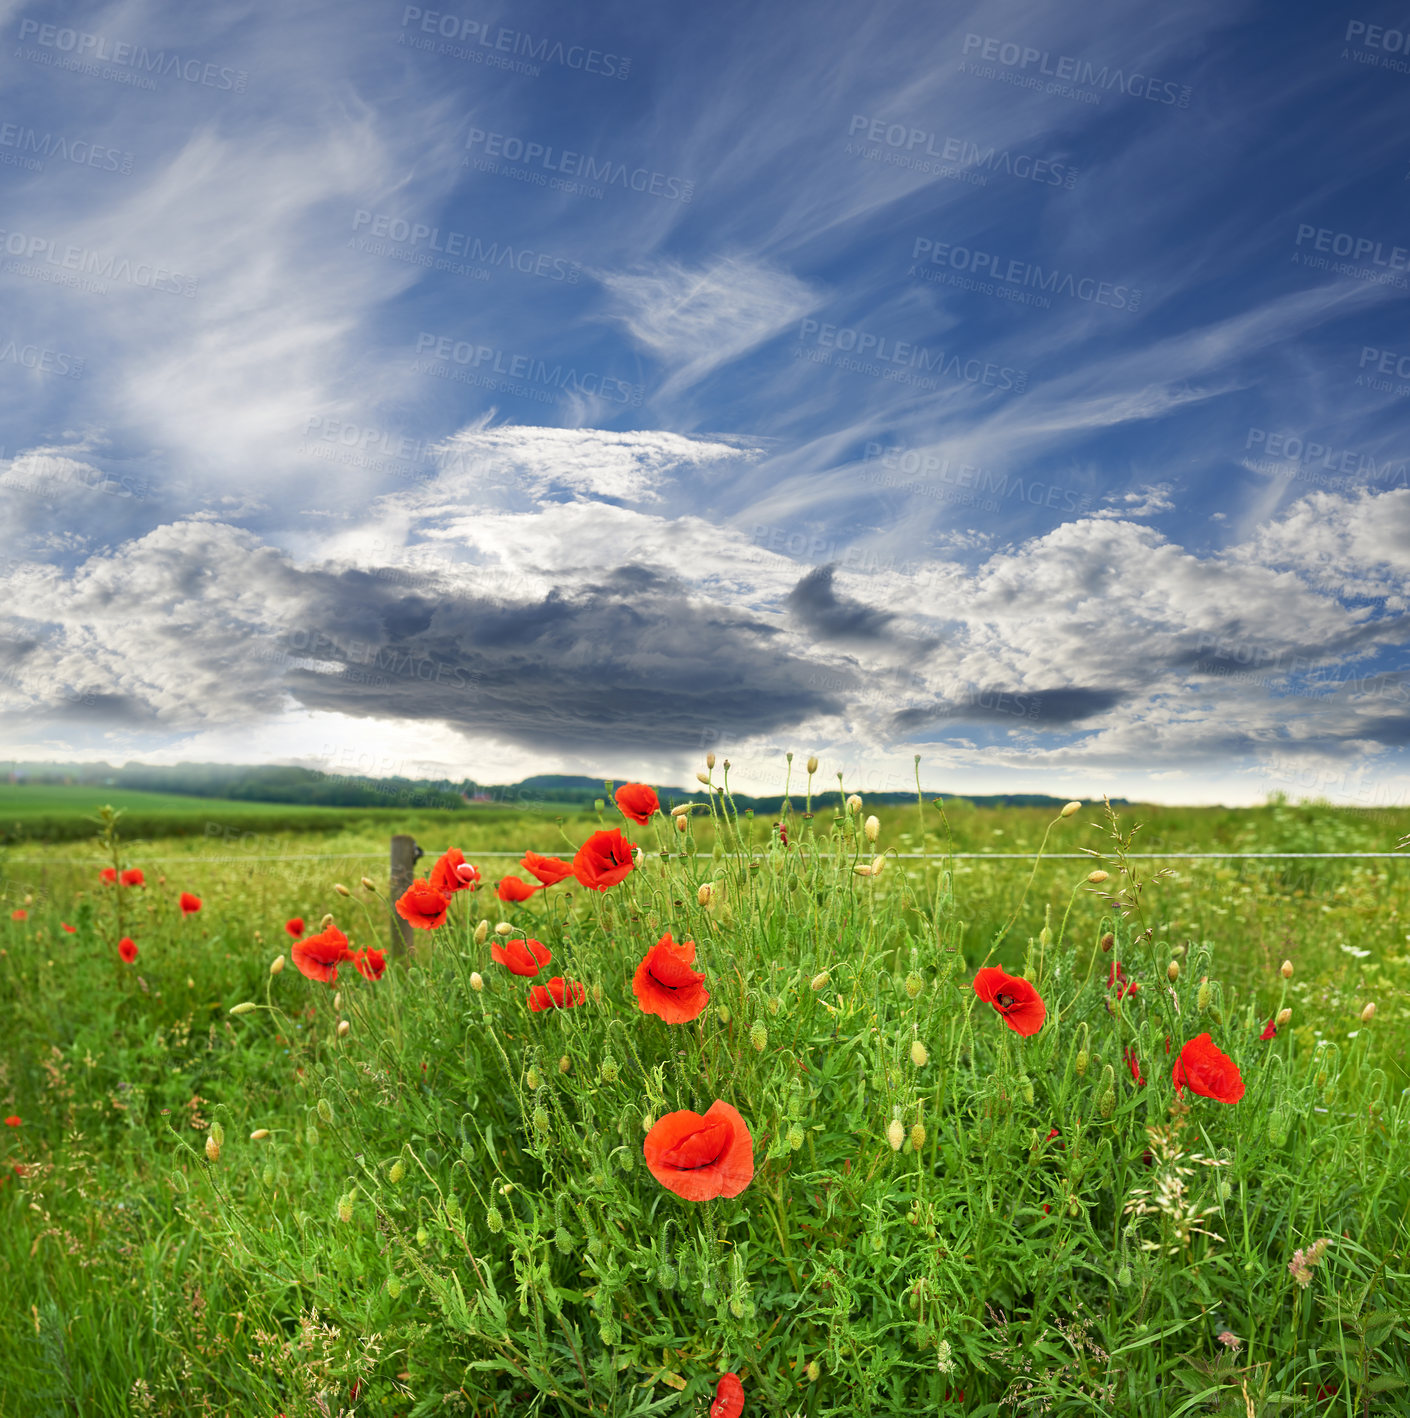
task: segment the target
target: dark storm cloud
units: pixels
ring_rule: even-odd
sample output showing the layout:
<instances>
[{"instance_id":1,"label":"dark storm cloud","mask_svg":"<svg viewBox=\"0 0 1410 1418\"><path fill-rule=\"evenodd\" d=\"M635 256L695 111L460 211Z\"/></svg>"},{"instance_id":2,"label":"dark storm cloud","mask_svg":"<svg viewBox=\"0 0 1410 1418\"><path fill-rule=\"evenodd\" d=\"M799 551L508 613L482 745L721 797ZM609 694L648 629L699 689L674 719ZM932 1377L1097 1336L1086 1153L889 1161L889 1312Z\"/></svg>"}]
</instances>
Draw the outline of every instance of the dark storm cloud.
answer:
<instances>
[{"instance_id":1,"label":"dark storm cloud","mask_svg":"<svg viewBox=\"0 0 1410 1418\"><path fill-rule=\"evenodd\" d=\"M873 609L858 601L838 595L833 587L834 565L818 566L801 579L786 598L786 606L796 620L820 639L825 641L878 640L886 637L895 618L892 613Z\"/></svg>"},{"instance_id":2,"label":"dark storm cloud","mask_svg":"<svg viewBox=\"0 0 1410 1418\"><path fill-rule=\"evenodd\" d=\"M360 715L432 720L549 750L597 747L680 750L787 727L815 714L840 712L853 676L832 674L821 689L816 667L777 646L779 631L747 614L693 605L676 582L646 567L624 567L597 585L527 603L503 603L466 596L439 598L389 591L372 576L318 576L310 602L318 612L284 636L285 685L306 707Z\"/></svg>"},{"instance_id":3,"label":"dark storm cloud","mask_svg":"<svg viewBox=\"0 0 1410 1418\"><path fill-rule=\"evenodd\" d=\"M959 699L940 699L930 705L911 707L893 715L889 725L893 733L911 737L948 724L1026 724L1034 728L1068 726L1112 709L1128 697L1127 691L1113 689L1082 687L1064 687L1045 690L978 689Z\"/></svg>"}]
</instances>

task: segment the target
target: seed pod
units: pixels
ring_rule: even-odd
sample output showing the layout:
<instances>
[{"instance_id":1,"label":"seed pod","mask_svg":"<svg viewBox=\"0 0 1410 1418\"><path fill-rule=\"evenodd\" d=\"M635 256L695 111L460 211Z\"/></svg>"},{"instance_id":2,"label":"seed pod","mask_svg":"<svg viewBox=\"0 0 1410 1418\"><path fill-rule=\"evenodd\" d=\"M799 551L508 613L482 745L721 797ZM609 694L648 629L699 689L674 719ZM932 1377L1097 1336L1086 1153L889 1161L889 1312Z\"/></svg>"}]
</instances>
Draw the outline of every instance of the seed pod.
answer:
<instances>
[{"instance_id":1,"label":"seed pod","mask_svg":"<svg viewBox=\"0 0 1410 1418\"><path fill-rule=\"evenodd\" d=\"M488 919L483 919L477 924L473 938L476 945L483 945L489 933L490 925Z\"/></svg>"},{"instance_id":2,"label":"seed pod","mask_svg":"<svg viewBox=\"0 0 1410 1418\"><path fill-rule=\"evenodd\" d=\"M317 1105L317 1111L319 1116L325 1124L332 1124L333 1120L333 1115L331 1106L325 1098L319 1098Z\"/></svg>"},{"instance_id":3,"label":"seed pod","mask_svg":"<svg viewBox=\"0 0 1410 1418\"><path fill-rule=\"evenodd\" d=\"M255 1142L266 1140L271 1135L269 1129L264 1128L260 1128L251 1132L250 1137L250 1141Z\"/></svg>"},{"instance_id":4,"label":"seed pod","mask_svg":"<svg viewBox=\"0 0 1410 1418\"><path fill-rule=\"evenodd\" d=\"M829 982L830 976L828 971L824 970L815 975L810 982L810 986L813 991L820 991L826 987Z\"/></svg>"},{"instance_id":5,"label":"seed pod","mask_svg":"<svg viewBox=\"0 0 1410 1418\"><path fill-rule=\"evenodd\" d=\"M1062 818L1068 818L1072 816L1081 809L1081 802L1075 800L1067 802L1059 813Z\"/></svg>"},{"instance_id":6,"label":"seed pod","mask_svg":"<svg viewBox=\"0 0 1410 1418\"><path fill-rule=\"evenodd\" d=\"M1109 953L1115 944L1114 936L1110 931L1102 935L1099 942L1100 948L1103 953Z\"/></svg>"},{"instance_id":7,"label":"seed pod","mask_svg":"<svg viewBox=\"0 0 1410 1418\"><path fill-rule=\"evenodd\" d=\"M388 1175L390 1182L394 1185L399 1184L405 1176L405 1164L399 1156L393 1163L389 1170Z\"/></svg>"},{"instance_id":8,"label":"seed pod","mask_svg":"<svg viewBox=\"0 0 1410 1418\"><path fill-rule=\"evenodd\" d=\"M1284 979L1290 979L1294 972L1293 963L1289 960L1285 959L1280 968L1280 973Z\"/></svg>"},{"instance_id":9,"label":"seed pod","mask_svg":"<svg viewBox=\"0 0 1410 1418\"><path fill-rule=\"evenodd\" d=\"M277 975L284 969L286 961L285 956L281 954L272 961L269 967L269 972L271 976Z\"/></svg>"},{"instance_id":10,"label":"seed pod","mask_svg":"<svg viewBox=\"0 0 1410 1418\"><path fill-rule=\"evenodd\" d=\"M1109 874L1105 870L1097 869L1088 874L1086 879L1090 884L1097 885L1101 884L1109 879Z\"/></svg>"},{"instance_id":11,"label":"seed pod","mask_svg":"<svg viewBox=\"0 0 1410 1418\"><path fill-rule=\"evenodd\" d=\"M919 1039L914 1039L910 1047L910 1060L916 1068L924 1068L928 1062L928 1053L926 1047Z\"/></svg>"},{"instance_id":12,"label":"seed pod","mask_svg":"<svg viewBox=\"0 0 1410 1418\"><path fill-rule=\"evenodd\" d=\"M472 990L479 992L483 990L484 986L483 978L478 971L472 971L469 980Z\"/></svg>"},{"instance_id":13,"label":"seed pod","mask_svg":"<svg viewBox=\"0 0 1410 1418\"><path fill-rule=\"evenodd\" d=\"M353 1218L354 1203L352 1193L347 1193L338 1201L337 1213L339 1221L344 1224L350 1223Z\"/></svg>"},{"instance_id":14,"label":"seed pod","mask_svg":"<svg viewBox=\"0 0 1410 1418\"><path fill-rule=\"evenodd\" d=\"M926 1139L926 1131L922 1123L918 1121L910 1128L910 1142L914 1151L919 1151Z\"/></svg>"},{"instance_id":15,"label":"seed pod","mask_svg":"<svg viewBox=\"0 0 1410 1418\"><path fill-rule=\"evenodd\" d=\"M762 1052L768 1044L768 1029L762 1021L756 1020L751 1026L749 1037L751 1044L757 1051Z\"/></svg>"},{"instance_id":16,"label":"seed pod","mask_svg":"<svg viewBox=\"0 0 1410 1418\"><path fill-rule=\"evenodd\" d=\"M902 1122L898 1118L892 1120L888 1126L887 1137L893 1151L899 1151L906 1139L906 1131Z\"/></svg>"}]
</instances>

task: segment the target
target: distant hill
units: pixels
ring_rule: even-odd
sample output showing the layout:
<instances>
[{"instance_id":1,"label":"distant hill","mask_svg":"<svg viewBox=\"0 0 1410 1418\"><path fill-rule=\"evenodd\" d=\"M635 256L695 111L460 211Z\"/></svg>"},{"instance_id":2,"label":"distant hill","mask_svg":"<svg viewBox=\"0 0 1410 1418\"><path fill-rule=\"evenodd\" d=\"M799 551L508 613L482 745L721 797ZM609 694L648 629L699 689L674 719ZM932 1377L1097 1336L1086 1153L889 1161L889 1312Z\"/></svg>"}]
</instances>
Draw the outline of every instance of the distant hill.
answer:
<instances>
[{"instance_id":1,"label":"distant hill","mask_svg":"<svg viewBox=\"0 0 1410 1418\"><path fill-rule=\"evenodd\" d=\"M38 762L12 762L7 766L10 783L90 785L237 801L314 806L384 807L401 806L471 811L483 804L588 806L607 795L604 780L580 775L537 774L513 784L486 785L467 780L341 775L288 765L178 764L174 765ZM967 802L977 806L1060 806L1064 799L1042 794L965 795L961 800L927 789L925 797ZM745 794L731 794L738 810L773 815L781 810L783 796L756 797ZM915 802L915 793L864 793L867 803L878 805ZM664 801L683 801L703 795L703 789L656 786ZM824 811L837 800L837 789L814 794L815 810ZM803 793L790 794L795 811L802 805ZM1125 806L1125 799L1112 799L1114 805Z\"/></svg>"}]
</instances>

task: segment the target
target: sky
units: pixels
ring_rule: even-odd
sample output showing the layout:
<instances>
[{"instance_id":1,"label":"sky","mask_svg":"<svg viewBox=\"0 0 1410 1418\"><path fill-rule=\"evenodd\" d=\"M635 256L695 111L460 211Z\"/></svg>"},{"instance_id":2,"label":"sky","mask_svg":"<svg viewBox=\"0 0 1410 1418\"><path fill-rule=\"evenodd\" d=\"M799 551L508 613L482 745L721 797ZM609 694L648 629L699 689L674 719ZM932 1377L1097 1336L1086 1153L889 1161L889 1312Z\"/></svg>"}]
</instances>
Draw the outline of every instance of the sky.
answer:
<instances>
[{"instance_id":1,"label":"sky","mask_svg":"<svg viewBox=\"0 0 1410 1418\"><path fill-rule=\"evenodd\" d=\"M1410 802L1410 321L1410 28L1402 7L1189 3L780 4L395 4L0 4L0 751L11 760L297 763L331 772L505 781L552 771L684 783L713 751L742 791L778 792L788 750L865 792L925 788L1243 804L1278 793L1375 809Z\"/></svg>"}]
</instances>

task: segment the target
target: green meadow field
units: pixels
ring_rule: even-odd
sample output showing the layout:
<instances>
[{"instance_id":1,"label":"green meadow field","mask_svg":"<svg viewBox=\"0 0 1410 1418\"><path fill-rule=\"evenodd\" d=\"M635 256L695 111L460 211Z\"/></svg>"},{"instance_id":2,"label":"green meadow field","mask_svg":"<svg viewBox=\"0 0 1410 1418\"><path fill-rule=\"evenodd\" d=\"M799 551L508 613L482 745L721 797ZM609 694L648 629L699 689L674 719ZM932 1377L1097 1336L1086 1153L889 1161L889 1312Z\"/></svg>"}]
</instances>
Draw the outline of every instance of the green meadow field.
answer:
<instances>
[{"instance_id":1,"label":"green meadow field","mask_svg":"<svg viewBox=\"0 0 1410 1418\"><path fill-rule=\"evenodd\" d=\"M923 802L875 809L797 795L782 823L699 807L683 833L661 814L638 826L617 812L302 808L85 788L0 786L0 1114L0 1412L7 1414L701 1414L725 1372L741 1376L747 1414L1406 1414L1410 1397L1410 855L1268 859L1141 858L1140 853L1395 853L1410 816L1280 804L1258 809L1123 808L1115 828L1097 802L1073 814ZM433 861L456 846L482 871L480 888L451 893L445 925L416 932L413 954L392 954L387 841L409 831ZM753 1160L743 1189L686 1197L650 1141L675 1117L703 1115L718 1098L747 1129ZM624 879L598 892L569 879L513 904L493 892L527 849L569 860L593 833L621 828L645 853ZM690 942L708 1004L686 1021L649 1012L641 971L666 935ZM380 979L344 961L331 984L299 973L287 920L319 934L329 914L353 951L388 951ZM1206 1033L1238 1071L1239 1087L1174 1086L1184 1044ZM973 983L987 966L1044 1001L1041 1027L1023 1035ZM537 974L513 973L494 954L531 939L553 955ZM123 812L106 846L89 818L106 802ZM142 869L142 886L104 885L102 866ZM535 1010L549 976L566 979L564 1003Z\"/></svg>"}]
</instances>

